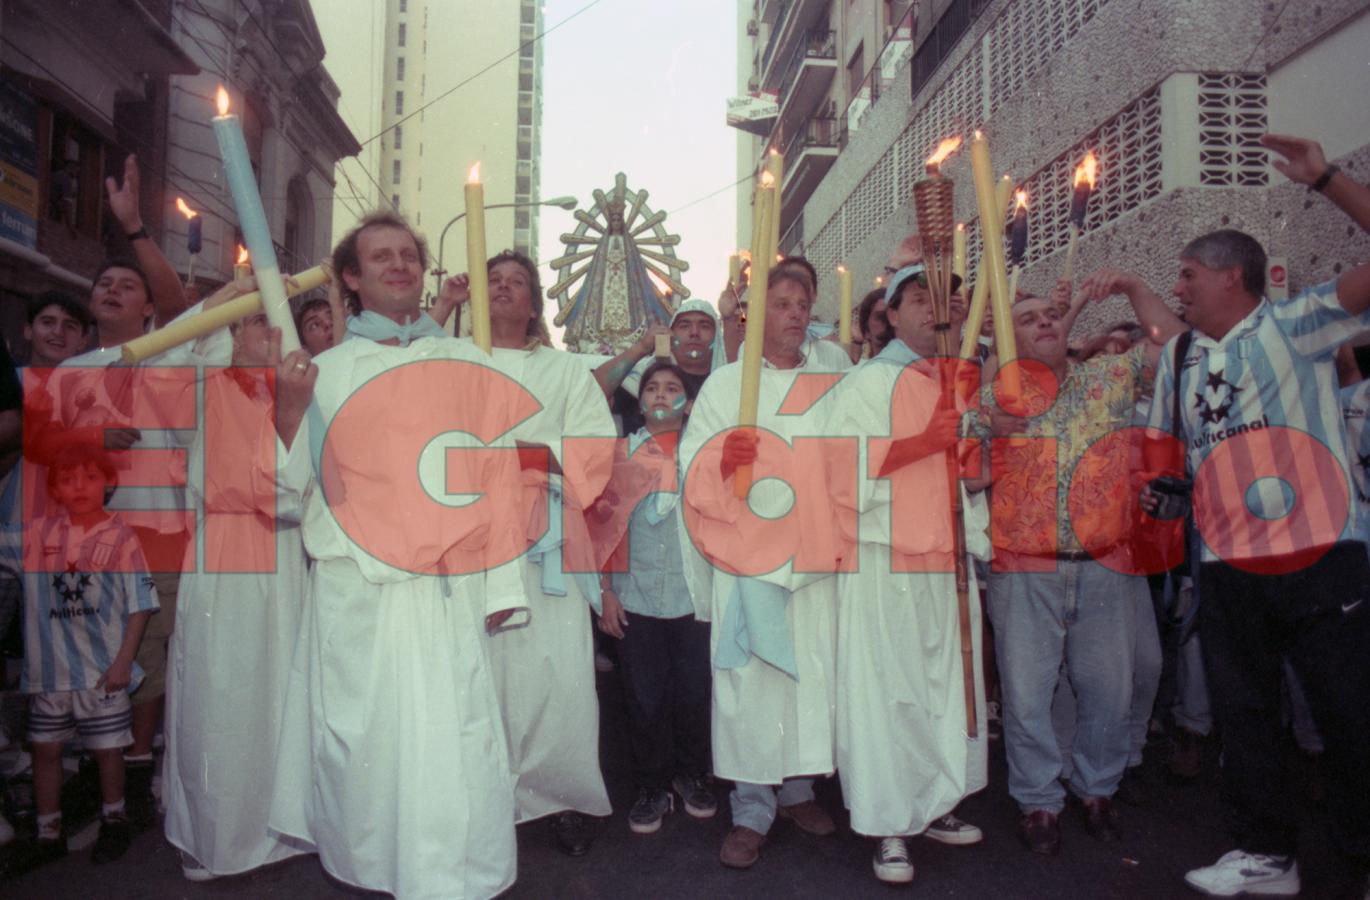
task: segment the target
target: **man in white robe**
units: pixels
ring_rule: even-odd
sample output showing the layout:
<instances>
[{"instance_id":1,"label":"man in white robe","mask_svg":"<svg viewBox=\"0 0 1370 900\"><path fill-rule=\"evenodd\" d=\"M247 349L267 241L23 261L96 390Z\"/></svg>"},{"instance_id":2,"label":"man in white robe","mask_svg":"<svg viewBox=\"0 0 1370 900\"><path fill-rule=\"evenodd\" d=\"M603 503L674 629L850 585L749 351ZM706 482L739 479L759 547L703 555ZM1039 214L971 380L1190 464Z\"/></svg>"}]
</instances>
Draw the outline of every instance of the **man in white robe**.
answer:
<instances>
[{"instance_id":1,"label":"man in white robe","mask_svg":"<svg viewBox=\"0 0 1370 900\"><path fill-rule=\"evenodd\" d=\"M720 367L703 386L683 436L680 457L686 476L684 517L692 545L684 558L693 559L695 546L713 565L711 572L686 571L699 617L712 619L714 773L737 782L730 799L734 825L719 852L724 865L741 869L753 864L777 814L808 832L825 836L835 830L830 816L814 802L813 780L833 771L833 709L835 701L835 561L839 555L829 499L824 484L824 458L820 447L801 447L786 453L776 440L823 434L823 401L807 402L821 394L813 379L829 384L839 376L813 371L800 351L814 300L807 279L778 271L769 284L757 425L763 438L758 450L756 432L726 431L737 427L742 363ZM751 514L735 495L736 469L752 462ZM772 518L758 531L755 517Z\"/></svg>"},{"instance_id":2,"label":"man in white robe","mask_svg":"<svg viewBox=\"0 0 1370 900\"><path fill-rule=\"evenodd\" d=\"M287 695L270 826L279 833L315 845L328 872L346 883L407 898L489 897L508 888L516 875L513 793L495 691L480 635L523 609L522 586L503 564L518 554L519 524L490 491L516 478L512 451L472 449L492 443L536 404L482 362L474 346L446 336L418 310L427 251L401 217L381 212L368 217L335 247L333 262L355 316L348 322L349 339L310 362L302 351L287 358L278 403L278 426L286 452L282 483L304 499L304 543L315 564ZM313 403L307 410L286 401L291 378L313 381Z\"/></svg>"},{"instance_id":3,"label":"man in white robe","mask_svg":"<svg viewBox=\"0 0 1370 900\"><path fill-rule=\"evenodd\" d=\"M978 739L968 739L946 450L957 441L960 414L942 400L939 368L929 360L938 350L930 296L919 265L902 269L888 290L887 315L896 339L835 387L830 434L860 438L861 458L855 494L838 491L837 505L859 512L858 568L838 575L837 764L854 832L881 839L872 864L878 879L901 884L914 878L905 837L924 833L946 843L974 843L982 837L978 829L950 815L963 797L987 785L987 759L980 655L980 607L973 574L969 580ZM987 514L981 494L962 494L967 553L988 559ZM965 306L955 302L953 334L958 330ZM833 477L834 486L853 483Z\"/></svg>"},{"instance_id":4,"label":"man in white robe","mask_svg":"<svg viewBox=\"0 0 1370 900\"><path fill-rule=\"evenodd\" d=\"M510 495L525 525L525 553L509 566L523 585L529 618L494 631L485 638L509 748L509 761L516 785L516 821L521 823L552 815L557 848L570 856L587 854L593 837L584 816L607 816L612 812L599 764L599 717L590 608L599 608L599 580L594 568L581 512L599 497L612 471L612 448L617 432L602 392L589 370L575 355L546 346L539 339L543 302L535 264L519 254L507 251L488 262L493 353L485 360L534 396L541 408L515 425L509 435L519 445L523 462L520 483Z\"/></svg>"}]
</instances>

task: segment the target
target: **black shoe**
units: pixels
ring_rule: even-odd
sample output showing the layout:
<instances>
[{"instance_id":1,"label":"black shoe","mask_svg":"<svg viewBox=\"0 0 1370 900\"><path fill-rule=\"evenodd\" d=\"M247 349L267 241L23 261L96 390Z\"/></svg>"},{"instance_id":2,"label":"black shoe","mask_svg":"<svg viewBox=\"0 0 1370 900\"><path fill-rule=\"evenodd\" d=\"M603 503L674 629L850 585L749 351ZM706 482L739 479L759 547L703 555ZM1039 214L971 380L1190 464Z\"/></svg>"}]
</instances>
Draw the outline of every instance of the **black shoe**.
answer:
<instances>
[{"instance_id":1,"label":"black shoe","mask_svg":"<svg viewBox=\"0 0 1370 900\"><path fill-rule=\"evenodd\" d=\"M140 832L153 828L156 824L156 802L151 789L154 770L153 761L140 761L125 762L125 790L127 819L133 828Z\"/></svg>"},{"instance_id":2,"label":"black shoe","mask_svg":"<svg viewBox=\"0 0 1370 900\"><path fill-rule=\"evenodd\" d=\"M1144 807L1147 803L1149 793L1142 772L1141 765L1126 768L1114 797L1122 803L1135 807Z\"/></svg>"},{"instance_id":3,"label":"black shoe","mask_svg":"<svg viewBox=\"0 0 1370 900\"><path fill-rule=\"evenodd\" d=\"M694 818L709 818L715 815L717 810L717 800L703 776L676 776L673 780L673 787L680 796L686 812Z\"/></svg>"},{"instance_id":4,"label":"black shoe","mask_svg":"<svg viewBox=\"0 0 1370 900\"><path fill-rule=\"evenodd\" d=\"M98 835L91 855L92 863L101 864L116 861L125 854L133 838L134 830L128 819L121 815L102 817Z\"/></svg>"},{"instance_id":5,"label":"black shoe","mask_svg":"<svg viewBox=\"0 0 1370 900\"><path fill-rule=\"evenodd\" d=\"M64 857L67 852L66 840L64 838L18 842L8 847L8 857L0 871L8 877L15 877L32 871L50 862Z\"/></svg>"},{"instance_id":6,"label":"black shoe","mask_svg":"<svg viewBox=\"0 0 1370 900\"><path fill-rule=\"evenodd\" d=\"M1026 847L1034 853L1054 856L1059 852L1060 838L1059 828L1056 814L1042 810L1038 810L1023 817L1021 824L1021 837Z\"/></svg>"},{"instance_id":7,"label":"black shoe","mask_svg":"<svg viewBox=\"0 0 1370 900\"><path fill-rule=\"evenodd\" d=\"M1115 842L1122 838L1116 824L1117 815L1110 798L1098 798L1081 799L1082 814L1086 831L1097 840L1108 843Z\"/></svg>"},{"instance_id":8,"label":"black shoe","mask_svg":"<svg viewBox=\"0 0 1370 900\"><path fill-rule=\"evenodd\" d=\"M637 799L628 815L631 832L639 834L649 834L657 832L660 828L663 817L673 810L673 796L669 791L659 788L640 788Z\"/></svg>"},{"instance_id":9,"label":"black shoe","mask_svg":"<svg viewBox=\"0 0 1370 900\"><path fill-rule=\"evenodd\" d=\"M552 823L558 850L564 854L574 857L584 856L589 852L593 839L587 820L582 814L574 811L565 811L556 815Z\"/></svg>"}]
</instances>

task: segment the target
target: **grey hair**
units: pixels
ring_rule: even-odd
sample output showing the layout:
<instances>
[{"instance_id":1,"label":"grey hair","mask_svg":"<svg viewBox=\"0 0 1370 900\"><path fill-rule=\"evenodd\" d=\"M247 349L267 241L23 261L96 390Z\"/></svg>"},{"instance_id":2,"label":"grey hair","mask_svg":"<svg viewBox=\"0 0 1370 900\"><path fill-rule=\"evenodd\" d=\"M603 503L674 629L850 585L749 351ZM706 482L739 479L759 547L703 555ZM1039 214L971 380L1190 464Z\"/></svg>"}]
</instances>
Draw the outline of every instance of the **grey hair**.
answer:
<instances>
[{"instance_id":1,"label":"grey hair","mask_svg":"<svg viewBox=\"0 0 1370 900\"><path fill-rule=\"evenodd\" d=\"M1244 288L1257 298L1265 293L1267 257L1259 241L1247 234L1233 229L1224 229L1211 232L1189 242L1181 252L1180 259L1193 259L1212 270L1240 269Z\"/></svg>"}]
</instances>

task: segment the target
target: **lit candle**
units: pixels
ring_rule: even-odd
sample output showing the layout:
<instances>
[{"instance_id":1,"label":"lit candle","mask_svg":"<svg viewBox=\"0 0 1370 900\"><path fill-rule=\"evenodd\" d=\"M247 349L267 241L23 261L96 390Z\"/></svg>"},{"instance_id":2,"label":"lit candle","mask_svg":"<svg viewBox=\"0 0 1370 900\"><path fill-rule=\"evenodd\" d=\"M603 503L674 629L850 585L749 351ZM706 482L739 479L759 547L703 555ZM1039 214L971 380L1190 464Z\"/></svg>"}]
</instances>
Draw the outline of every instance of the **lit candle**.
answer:
<instances>
[{"instance_id":1,"label":"lit candle","mask_svg":"<svg viewBox=\"0 0 1370 900\"><path fill-rule=\"evenodd\" d=\"M177 197L176 202L177 209L187 220L187 251L192 257L198 255L202 248L202 220L195 211L188 206L182 197Z\"/></svg>"},{"instance_id":2,"label":"lit candle","mask_svg":"<svg viewBox=\"0 0 1370 900\"><path fill-rule=\"evenodd\" d=\"M217 97L219 115L213 118L212 126L217 138L227 180L232 195L240 229L249 252L258 287L262 294L262 304L270 325L281 331L281 351L283 355L299 349L300 344L276 258L273 244L238 117L229 113L229 95L221 85Z\"/></svg>"},{"instance_id":3,"label":"lit candle","mask_svg":"<svg viewBox=\"0 0 1370 900\"><path fill-rule=\"evenodd\" d=\"M1097 171L1097 160L1092 149L1075 171L1072 200L1069 219L1069 233L1066 263L1062 278L1068 282L1073 281L1073 274L1077 237L1083 229L1088 203L1096 183Z\"/></svg>"},{"instance_id":4,"label":"lit candle","mask_svg":"<svg viewBox=\"0 0 1370 900\"><path fill-rule=\"evenodd\" d=\"M467 229L466 238L471 314L471 334L473 342L488 354L492 348L484 211L483 185L479 179L479 161L471 167L464 191Z\"/></svg>"},{"instance_id":5,"label":"lit candle","mask_svg":"<svg viewBox=\"0 0 1370 900\"><path fill-rule=\"evenodd\" d=\"M843 265L837 265L839 288L839 319L838 324L839 342L843 344L850 344L852 340L852 309L853 301L852 278L851 272Z\"/></svg>"},{"instance_id":6,"label":"lit candle","mask_svg":"<svg viewBox=\"0 0 1370 900\"><path fill-rule=\"evenodd\" d=\"M239 244L233 268L233 280L237 281L247 277L251 274L252 270L248 249L244 246Z\"/></svg>"},{"instance_id":7,"label":"lit candle","mask_svg":"<svg viewBox=\"0 0 1370 900\"><path fill-rule=\"evenodd\" d=\"M136 364L173 348L197 339L262 311L262 294L255 290L192 317L183 318L126 343L121 346L122 361L127 364ZM317 266L290 277L286 292L289 297L309 291L328 283L329 279L326 269Z\"/></svg>"},{"instance_id":8,"label":"lit candle","mask_svg":"<svg viewBox=\"0 0 1370 900\"><path fill-rule=\"evenodd\" d=\"M989 283L990 299L993 306L996 348L1001 368L1007 363L1016 361L1016 345L1012 329L1011 300L1008 294L1008 278L1002 239L1002 213L1007 197L999 201L988 145L981 132L977 131L971 145L971 160L984 245L982 263L985 270L983 276ZM1020 393L1016 390L1012 390L1015 396Z\"/></svg>"},{"instance_id":9,"label":"lit candle","mask_svg":"<svg viewBox=\"0 0 1370 900\"><path fill-rule=\"evenodd\" d=\"M964 223L957 223L953 238L953 273L960 278L963 285L965 281L967 272L967 255L968 237Z\"/></svg>"},{"instance_id":10,"label":"lit candle","mask_svg":"<svg viewBox=\"0 0 1370 900\"><path fill-rule=\"evenodd\" d=\"M755 214L757 218L755 236L762 244L752 249L752 269L747 293L746 328L742 354L742 374L738 425L746 427L756 426L759 397L759 386L763 355L767 284L769 277L771 256L766 246L770 240L776 195L773 188L774 178L767 172L762 175L757 192ZM746 498L751 486L751 467L737 469L734 484L735 497Z\"/></svg>"},{"instance_id":11,"label":"lit candle","mask_svg":"<svg viewBox=\"0 0 1370 900\"><path fill-rule=\"evenodd\" d=\"M784 155L777 149L772 147L767 156L764 170L772 177L772 188L775 193L775 198L773 202L772 221L770 235L770 253L783 259L783 255L779 253L781 206L780 200L783 186L784 162Z\"/></svg>"}]
</instances>

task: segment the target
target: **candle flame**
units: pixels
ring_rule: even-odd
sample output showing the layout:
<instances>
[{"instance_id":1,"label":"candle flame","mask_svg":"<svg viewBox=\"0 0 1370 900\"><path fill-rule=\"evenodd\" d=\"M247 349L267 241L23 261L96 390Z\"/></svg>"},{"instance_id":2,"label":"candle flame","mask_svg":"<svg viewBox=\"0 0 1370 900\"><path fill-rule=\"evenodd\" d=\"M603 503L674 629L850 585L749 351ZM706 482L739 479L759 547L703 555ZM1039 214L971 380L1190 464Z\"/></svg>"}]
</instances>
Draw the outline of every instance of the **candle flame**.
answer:
<instances>
[{"instance_id":1,"label":"candle flame","mask_svg":"<svg viewBox=\"0 0 1370 900\"><path fill-rule=\"evenodd\" d=\"M239 243L238 248L238 252L236 260L236 265L247 265L249 262L249 253L246 247Z\"/></svg>"},{"instance_id":2,"label":"candle flame","mask_svg":"<svg viewBox=\"0 0 1370 900\"><path fill-rule=\"evenodd\" d=\"M1027 192L1023 188L1016 191L1016 209L1027 209Z\"/></svg>"},{"instance_id":3,"label":"candle flame","mask_svg":"<svg viewBox=\"0 0 1370 900\"><path fill-rule=\"evenodd\" d=\"M974 133L974 140L983 140L983 134L980 129L976 129Z\"/></svg>"},{"instance_id":4,"label":"candle flame","mask_svg":"<svg viewBox=\"0 0 1370 900\"><path fill-rule=\"evenodd\" d=\"M188 219L195 218L198 214L185 203L184 199L178 196L176 199L176 204L178 211Z\"/></svg>"},{"instance_id":5,"label":"candle flame","mask_svg":"<svg viewBox=\"0 0 1370 900\"><path fill-rule=\"evenodd\" d=\"M965 232L966 228L966 224L962 222L956 224L956 232Z\"/></svg>"},{"instance_id":6,"label":"candle flame","mask_svg":"<svg viewBox=\"0 0 1370 900\"><path fill-rule=\"evenodd\" d=\"M480 163L478 160L469 170L467 184L476 184L480 182Z\"/></svg>"},{"instance_id":7,"label":"candle flame","mask_svg":"<svg viewBox=\"0 0 1370 900\"><path fill-rule=\"evenodd\" d=\"M1092 149L1075 171L1074 185L1078 187L1082 183L1087 183L1091 191L1095 187L1097 174L1097 159Z\"/></svg>"},{"instance_id":8,"label":"candle flame","mask_svg":"<svg viewBox=\"0 0 1370 900\"><path fill-rule=\"evenodd\" d=\"M230 103L229 94L221 84L217 89L216 101L217 109L220 116L225 116L229 113Z\"/></svg>"},{"instance_id":9,"label":"candle flame","mask_svg":"<svg viewBox=\"0 0 1370 900\"><path fill-rule=\"evenodd\" d=\"M836 268L836 271L840 273L845 273L847 270L844 265L839 263Z\"/></svg>"},{"instance_id":10,"label":"candle flame","mask_svg":"<svg viewBox=\"0 0 1370 900\"><path fill-rule=\"evenodd\" d=\"M957 150L962 143L962 139L959 135L954 137L943 139L932 156L927 159L926 164L929 171L935 171L949 155Z\"/></svg>"},{"instance_id":11,"label":"candle flame","mask_svg":"<svg viewBox=\"0 0 1370 900\"><path fill-rule=\"evenodd\" d=\"M774 176L768 171L764 171L760 179L760 185L765 188L771 188L774 184Z\"/></svg>"},{"instance_id":12,"label":"candle flame","mask_svg":"<svg viewBox=\"0 0 1370 900\"><path fill-rule=\"evenodd\" d=\"M783 263L786 257L782 254L777 252L776 257L776 263Z\"/></svg>"}]
</instances>

